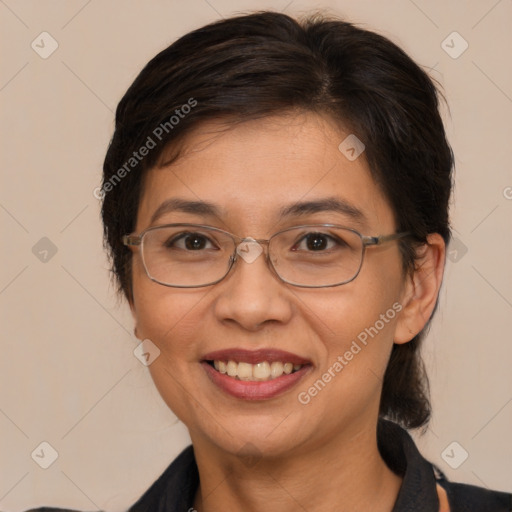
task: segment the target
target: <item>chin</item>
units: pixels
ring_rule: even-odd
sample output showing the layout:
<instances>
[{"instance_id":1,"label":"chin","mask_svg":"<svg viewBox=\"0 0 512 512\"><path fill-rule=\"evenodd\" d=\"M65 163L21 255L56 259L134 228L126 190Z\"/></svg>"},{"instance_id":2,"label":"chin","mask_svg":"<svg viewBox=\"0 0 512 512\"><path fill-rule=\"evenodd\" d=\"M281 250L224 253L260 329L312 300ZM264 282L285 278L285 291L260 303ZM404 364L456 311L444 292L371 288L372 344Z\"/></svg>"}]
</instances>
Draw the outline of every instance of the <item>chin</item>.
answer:
<instances>
[{"instance_id":1,"label":"chin","mask_svg":"<svg viewBox=\"0 0 512 512\"><path fill-rule=\"evenodd\" d=\"M294 450L310 436L305 429L286 418L287 428L282 428L284 417L267 416L253 420L246 418L230 423L228 430L229 434L222 431L223 435L217 438L210 438L213 442L226 451L238 456L278 457L287 455Z\"/></svg>"}]
</instances>

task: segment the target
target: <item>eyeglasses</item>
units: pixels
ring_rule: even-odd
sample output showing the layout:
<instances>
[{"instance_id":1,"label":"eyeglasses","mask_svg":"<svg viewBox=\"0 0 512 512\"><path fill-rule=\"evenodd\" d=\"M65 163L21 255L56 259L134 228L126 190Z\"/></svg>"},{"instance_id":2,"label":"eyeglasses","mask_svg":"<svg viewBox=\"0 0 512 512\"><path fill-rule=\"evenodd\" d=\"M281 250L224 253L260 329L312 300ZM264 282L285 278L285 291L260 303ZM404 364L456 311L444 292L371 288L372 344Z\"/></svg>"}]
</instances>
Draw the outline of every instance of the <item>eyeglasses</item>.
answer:
<instances>
[{"instance_id":1,"label":"eyeglasses","mask_svg":"<svg viewBox=\"0 0 512 512\"><path fill-rule=\"evenodd\" d=\"M366 247L379 245L408 236L406 232L380 236L365 236L352 229L332 224L317 224L296 226L279 231L266 240L241 237L211 226L184 223L186 224L170 224L148 228L138 235L132 234L123 236L122 240L125 246L139 246L144 267L148 278L164 286L183 288L193 288L213 285L224 279L240 257L250 264L256 260L267 246L266 258L269 268L280 280L293 286L309 288L333 287L349 283L357 277L361 268Z\"/></svg>"}]
</instances>

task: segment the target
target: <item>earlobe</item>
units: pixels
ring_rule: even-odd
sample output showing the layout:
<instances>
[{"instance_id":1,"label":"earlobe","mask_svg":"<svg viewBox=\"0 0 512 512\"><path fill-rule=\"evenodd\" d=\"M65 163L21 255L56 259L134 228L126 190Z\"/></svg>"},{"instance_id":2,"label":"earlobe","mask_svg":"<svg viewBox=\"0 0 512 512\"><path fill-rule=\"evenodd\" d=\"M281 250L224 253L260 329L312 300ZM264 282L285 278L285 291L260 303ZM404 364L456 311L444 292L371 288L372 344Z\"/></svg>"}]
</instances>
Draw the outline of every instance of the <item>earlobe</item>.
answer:
<instances>
[{"instance_id":1,"label":"earlobe","mask_svg":"<svg viewBox=\"0 0 512 512\"><path fill-rule=\"evenodd\" d=\"M442 282L445 262L445 242L441 235L434 233L427 236L427 243L418 249L418 257L416 261L416 267L413 273L408 275L406 279L402 296L402 310L396 325L394 342L398 344L406 343L415 337L425 326L431 317L435 308Z\"/></svg>"}]
</instances>

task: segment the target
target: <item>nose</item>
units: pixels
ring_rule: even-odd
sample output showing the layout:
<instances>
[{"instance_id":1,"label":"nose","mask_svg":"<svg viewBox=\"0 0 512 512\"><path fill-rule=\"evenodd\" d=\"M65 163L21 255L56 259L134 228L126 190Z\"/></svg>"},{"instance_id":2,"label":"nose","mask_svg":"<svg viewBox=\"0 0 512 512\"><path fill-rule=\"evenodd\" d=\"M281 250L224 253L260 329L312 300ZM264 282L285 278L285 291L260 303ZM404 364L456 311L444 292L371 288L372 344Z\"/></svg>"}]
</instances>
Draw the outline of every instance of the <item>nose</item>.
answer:
<instances>
[{"instance_id":1,"label":"nose","mask_svg":"<svg viewBox=\"0 0 512 512\"><path fill-rule=\"evenodd\" d=\"M238 245L234 267L225 279L217 285L218 293L214 307L215 314L220 322L236 324L248 331L256 331L271 323L286 324L290 319L293 312L293 307L290 301L288 286L281 281L271 270L266 258L266 251L258 242L251 238L246 238Z\"/></svg>"}]
</instances>

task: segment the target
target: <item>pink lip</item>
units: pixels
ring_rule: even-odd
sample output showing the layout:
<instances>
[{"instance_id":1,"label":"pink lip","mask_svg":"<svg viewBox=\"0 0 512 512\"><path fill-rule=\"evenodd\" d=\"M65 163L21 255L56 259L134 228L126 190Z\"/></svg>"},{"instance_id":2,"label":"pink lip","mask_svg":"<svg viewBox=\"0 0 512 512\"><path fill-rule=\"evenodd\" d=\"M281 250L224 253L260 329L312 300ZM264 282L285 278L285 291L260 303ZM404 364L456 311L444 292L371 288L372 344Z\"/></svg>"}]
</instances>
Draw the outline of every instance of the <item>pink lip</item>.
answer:
<instances>
[{"instance_id":1,"label":"pink lip","mask_svg":"<svg viewBox=\"0 0 512 512\"><path fill-rule=\"evenodd\" d=\"M277 361L284 363L289 362L293 364L307 365L311 363L310 361L292 353L284 351L271 349L247 350L245 349L235 348L216 351L207 354L202 357L202 361L212 361L217 360L226 362L230 360L237 362L244 362L252 364L255 364L266 361L270 363Z\"/></svg>"},{"instance_id":2,"label":"pink lip","mask_svg":"<svg viewBox=\"0 0 512 512\"><path fill-rule=\"evenodd\" d=\"M225 392L237 398L247 400L265 400L273 398L285 392L296 384L308 373L311 368L309 363L296 372L267 381L244 381L238 380L221 373L216 370L206 361L202 361L201 365L212 382ZM217 357L216 353L208 354L208 358L213 354ZM258 359L257 362L264 360L269 361L268 359ZM285 362L292 362L288 358ZM298 365L303 363L294 363ZM220 360L225 360L221 357Z\"/></svg>"},{"instance_id":3,"label":"pink lip","mask_svg":"<svg viewBox=\"0 0 512 512\"><path fill-rule=\"evenodd\" d=\"M225 392L237 398L248 400L263 400L272 398L286 391L292 387L308 373L312 366L310 361L295 354L286 351L270 349L249 350L238 348L215 351L204 355L201 362L202 366L210 380ZM254 364L265 362L271 363L277 361L284 363L289 363L305 366L296 372L267 381L243 381L235 379L214 369L207 361L216 361L228 361L243 362Z\"/></svg>"}]
</instances>

